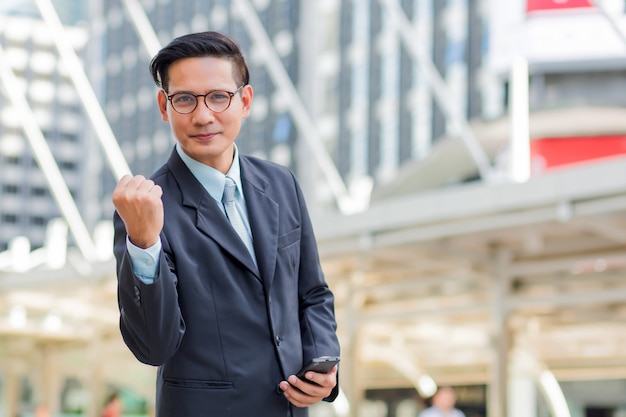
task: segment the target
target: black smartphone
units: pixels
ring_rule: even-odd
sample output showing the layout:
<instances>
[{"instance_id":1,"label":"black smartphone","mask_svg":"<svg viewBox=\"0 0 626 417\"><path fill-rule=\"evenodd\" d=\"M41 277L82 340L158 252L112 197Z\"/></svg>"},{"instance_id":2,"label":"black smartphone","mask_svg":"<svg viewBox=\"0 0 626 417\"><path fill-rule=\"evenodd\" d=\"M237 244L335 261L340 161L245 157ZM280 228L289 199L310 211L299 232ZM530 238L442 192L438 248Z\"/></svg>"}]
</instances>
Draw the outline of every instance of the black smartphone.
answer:
<instances>
[{"instance_id":1,"label":"black smartphone","mask_svg":"<svg viewBox=\"0 0 626 417\"><path fill-rule=\"evenodd\" d=\"M304 376L306 372L311 371L322 373L328 373L340 360L340 358L335 356L320 356L312 359L297 372L296 376L302 380L306 380L305 376Z\"/></svg>"}]
</instances>

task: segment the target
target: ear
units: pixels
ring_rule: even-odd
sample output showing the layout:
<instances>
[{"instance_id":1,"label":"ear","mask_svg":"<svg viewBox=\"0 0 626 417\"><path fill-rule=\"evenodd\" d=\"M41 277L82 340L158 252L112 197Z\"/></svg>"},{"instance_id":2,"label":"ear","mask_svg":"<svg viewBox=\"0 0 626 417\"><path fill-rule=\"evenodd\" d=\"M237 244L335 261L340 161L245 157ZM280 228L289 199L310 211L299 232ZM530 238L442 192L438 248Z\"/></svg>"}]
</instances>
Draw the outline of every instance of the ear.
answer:
<instances>
[{"instance_id":1,"label":"ear","mask_svg":"<svg viewBox=\"0 0 626 417\"><path fill-rule=\"evenodd\" d=\"M157 99L159 108L161 115L162 120L168 123L169 119L167 112L167 102L168 100L166 94L164 90L159 90L158 93Z\"/></svg>"},{"instance_id":2,"label":"ear","mask_svg":"<svg viewBox=\"0 0 626 417\"><path fill-rule=\"evenodd\" d=\"M240 90L242 106L242 118L248 118L249 116L252 103L254 94L252 86L248 84Z\"/></svg>"}]
</instances>

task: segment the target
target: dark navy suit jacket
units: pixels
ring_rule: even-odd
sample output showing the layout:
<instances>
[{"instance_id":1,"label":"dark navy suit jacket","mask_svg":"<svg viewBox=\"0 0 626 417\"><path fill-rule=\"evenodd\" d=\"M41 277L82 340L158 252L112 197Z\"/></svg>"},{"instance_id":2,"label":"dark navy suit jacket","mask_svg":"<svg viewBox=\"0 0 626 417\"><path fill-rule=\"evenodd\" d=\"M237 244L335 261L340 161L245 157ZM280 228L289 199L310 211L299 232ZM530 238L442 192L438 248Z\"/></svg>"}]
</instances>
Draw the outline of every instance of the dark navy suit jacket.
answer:
<instances>
[{"instance_id":1,"label":"dark navy suit jacket","mask_svg":"<svg viewBox=\"0 0 626 417\"><path fill-rule=\"evenodd\" d=\"M293 175L287 168L252 157L240 156L241 175L258 267L216 203L173 150L167 163L155 172L151 178L162 187L165 222L161 235L162 247L158 275L153 284L145 284L134 275L126 246L125 226L115 213L115 255L117 260L119 309L121 333L128 347L142 363L158 366L156 407L157 417L285 417L289 404L277 388L277 383L296 371L310 358L322 355L340 355L334 315L334 298L325 281L319 262L315 238L302 193ZM293 417L307 416L307 410L293 407ZM327 400L333 400L339 392L336 388Z\"/></svg>"}]
</instances>

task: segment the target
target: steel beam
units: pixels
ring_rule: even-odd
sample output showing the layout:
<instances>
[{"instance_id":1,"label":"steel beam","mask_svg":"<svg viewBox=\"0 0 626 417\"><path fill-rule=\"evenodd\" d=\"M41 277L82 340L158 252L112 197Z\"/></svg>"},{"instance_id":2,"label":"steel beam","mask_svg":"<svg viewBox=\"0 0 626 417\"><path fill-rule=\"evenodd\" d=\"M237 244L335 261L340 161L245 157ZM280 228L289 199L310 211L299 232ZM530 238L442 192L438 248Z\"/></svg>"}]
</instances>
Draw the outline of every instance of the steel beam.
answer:
<instances>
[{"instance_id":1,"label":"steel beam","mask_svg":"<svg viewBox=\"0 0 626 417\"><path fill-rule=\"evenodd\" d=\"M73 82L87 114L94 128L96 135L100 141L108 162L115 177L119 178L126 174L130 175L131 171L120 148L116 138L111 128L88 78L85 73L82 64L70 42L51 0L35 0L43 18L49 29L53 38L61 59L65 66Z\"/></svg>"},{"instance_id":2,"label":"steel beam","mask_svg":"<svg viewBox=\"0 0 626 417\"><path fill-rule=\"evenodd\" d=\"M238 9L242 21L252 40L263 51L260 55L266 68L276 87L287 101L289 111L302 136L312 152L321 169L322 173L325 177L342 213L347 214L358 211L364 207L355 207L354 200L349 194L348 190L338 170L328 152L325 148L317 127L308 113L290 77L280 59L273 45L254 8L248 0L234 0L234 4Z\"/></svg>"},{"instance_id":3,"label":"steel beam","mask_svg":"<svg viewBox=\"0 0 626 417\"><path fill-rule=\"evenodd\" d=\"M24 92L19 87L19 83L11 67L2 45L0 45L0 76L9 100L15 109L34 156L48 183L51 193L57 204L70 229L78 247L85 259L92 261L97 259L97 252L91 237L52 153L35 117L26 99Z\"/></svg>"},{"instance_id":4,"label":"steel beam","mask_svg":"<svg viewBox=\"0 0 626 417\"><path fill-rule=\"evenodd\" d=\"M136 31L141 41L150 57L154 56L161 48L161 44L156 33L147 16L141 4L138 0L121 0Z\"/></svg>"},{"instance_id":5,"label":"steel beam","mask_svg":"<svg viewBox=\"0 0 626 417\"><path fill-rule=\"evenodd\" d=\"M402 9L397 0L379 0L381 7L386 10L397 28L408 52L418 66L433 93L434 98L444 115L461 137L483 180L491 180L492 168L488 156L476 138L467 120L456 108L450 98L451 94L448 88L431 59L418 41L419 37L414 27Z\"/></svg>"}]
</instances>

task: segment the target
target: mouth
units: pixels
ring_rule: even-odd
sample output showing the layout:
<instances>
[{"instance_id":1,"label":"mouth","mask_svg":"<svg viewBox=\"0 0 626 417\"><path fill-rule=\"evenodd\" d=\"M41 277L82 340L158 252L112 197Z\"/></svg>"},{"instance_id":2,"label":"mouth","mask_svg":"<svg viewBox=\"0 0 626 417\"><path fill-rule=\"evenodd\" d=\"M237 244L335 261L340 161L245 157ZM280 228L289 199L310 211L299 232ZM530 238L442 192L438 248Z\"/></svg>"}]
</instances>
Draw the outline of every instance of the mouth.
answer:
<instances>
[{"instance_id":1,"label":"mouth","mask_svg":"<svg viewBox=\"0 0 626 417\"><path fill-rule=\"evenodd\" d=\"M197 140L203 141L207 141L212 139L218 135L218 132L204 132L202 133L195 134L190 136Z\"/></svg>"}]
</instances>

